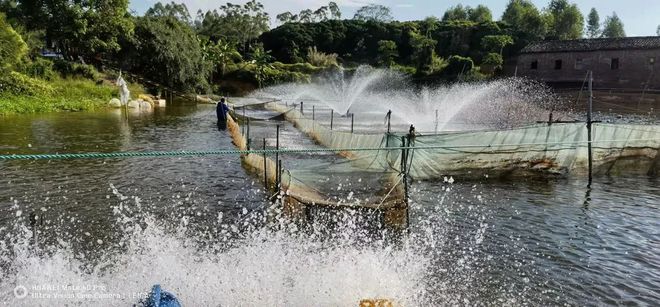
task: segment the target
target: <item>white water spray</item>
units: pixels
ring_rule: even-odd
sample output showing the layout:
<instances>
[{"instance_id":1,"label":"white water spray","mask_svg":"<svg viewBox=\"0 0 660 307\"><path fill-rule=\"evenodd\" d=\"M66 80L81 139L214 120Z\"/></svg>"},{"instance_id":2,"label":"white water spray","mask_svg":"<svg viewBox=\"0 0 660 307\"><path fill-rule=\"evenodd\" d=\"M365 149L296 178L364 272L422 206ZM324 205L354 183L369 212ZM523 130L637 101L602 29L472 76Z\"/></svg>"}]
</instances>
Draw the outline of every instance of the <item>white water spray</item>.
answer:
<instances>
[{"instance_id":1,"label":"white water spray","mask_svg":"<svg viewBox=\"0 0 660 307\"><path fill-rule=\"evenodd\" d=\"M407 125L415 125L418 131L425 132L451 130L461 130L509 127L547 120L551 111L557 108L558 101L543 85L522 79L507 79L485 82L420 87L413 85L407 77L391 70L376 69L366 66L360 66L352 75L340 70L323 76L309 84L286 84L267 88L253 93L250 97L269 97L292 103L303 101L308 104L327 106L339 114L355 113L358 121L381 122L388 110L392 110L394 124Z\"/></svg>"}]
</instances>

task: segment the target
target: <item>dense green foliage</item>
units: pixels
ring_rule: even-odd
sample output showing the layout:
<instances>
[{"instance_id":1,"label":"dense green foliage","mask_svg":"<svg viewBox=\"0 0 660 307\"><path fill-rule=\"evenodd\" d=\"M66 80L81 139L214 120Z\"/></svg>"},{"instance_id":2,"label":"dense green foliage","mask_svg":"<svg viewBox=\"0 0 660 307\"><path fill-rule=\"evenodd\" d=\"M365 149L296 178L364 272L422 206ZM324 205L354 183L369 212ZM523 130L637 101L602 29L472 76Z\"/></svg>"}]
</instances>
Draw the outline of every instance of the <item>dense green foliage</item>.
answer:
<instances>
[{"instance_id":1,"label":"dense green foliage","mask_svg":"<svg viewBox=\"0 0 660 307\"><path fill-rule=\"evenodd\" d=\"M98 85L93 81L82 79L58 79L48 83L22 75L13 74L14 81L22 87L21 91L27 91L29 92L13 93L5 91L0 91L0 115L27 113L62 111L82 111L98 109L106 105L111 98L118 95L117 87L104 85ZM0 82L3 82L5 78L0 78Z\"/></svg>"},{"instance_id":2,"label":"dense green foliage","mask_svg":"<svg viewBox=\"0 0 660 307\"><path fill-rule=\"evenodd\" d=\"M415 76L416 80L433 81L476 80L497 75L517 52L530 43L543 40L581 38L585 33L585 20L578 7L569 0L549 0L544 8L536 7L532 0L509 0L500 19L495 21L490 10L485 4L474 7L459 5L450 8L439 18L431 16L423 20L401 22L393 20L390 7L379 4L370 4L358 9L352 19L342 19L340 8L335 2L297 12L284 12L276 16L279 26L271 29L271 18L259 1L252 0L238 4L227 3L215 9L192 16L185 5L175 2L154 4L142 17L132 16L128 9L128 0L71 1L67 0L0 0L0 11L7 13L7 22L0 16L0 69L16 71L12 78L4 80L5 84L24 79L29 88L36 79L57 83L63 78L82 78L98 83L105 76L105 68L114 66L152 81L152 91L164 87L182 91L206 92L210 91L229 92L234 88L252 88L288 81L308 81L314 73L337 66L351 68L363 64L391 68ZM613 13L601 27L597 11L592 9L587 21L586 34L590 37L625 37L622 21ZM51 48L67 60L53 62L39 57L42 48ZM29 93L11 85L13 92Z\"/></svg>"},{"instance_id":3,"label":"dense green foliage","mask_svg":"<svg viewBox=\"0 0 660 307\"><path fill-rule=\"evenodd\" d=\"M52 68L56 71L63 77L67 78L76 77L81 77L87 79L93 80L95 81L101 79L101 75L94 66L90 65L72 62L61 60L55 60Z\"/></svg>"},{"instance_id":4,"label":"dense green foliage","mask_svg":"<svg viewBox=\"0 0 660 307\"><path fill-rule=\"evenodd\" d=\"M5 4L8 17L26 27L27 31L44 31L47 39L55 45L67 58L76 59L81 56L91 61L98 55L116 52L120 49L119 41L122 36L130 35L133 25L128 14L128 0L106 0L84 1L54 0L45 1L37 0L23 0L14 5Z\"/></svg>"},{"instance_id":5,"label":"dense green foliage","mask_svg":"<svg viewBox=\"0 0 660 307\"><path fill-rule=\"evenodd\" d=\"M5 69L15 66L28 51L28 47L21 37L6 21L4 15L0 12L0 74Z\"/></svg>"},{"instance_id":6,"label":"dense green foliage","mask_svg":"<svg viewBox=\"0 0 660 307\"><path fill-rule=\"evenodd\" d=\"M395 42L390 40L382 40L378 42L378 64L387 67L391 67L395 64L395 60L399 55L397 50L397 46Z\"/></svg>"},{"instance_id":7,"label":"dense green foliage","mask_svg":"<svg viewBox=\"0 0 660 307\"><path fill-rule=\"evenodd\" d=\"M0 75L0 93L7 95L23 95L28 96L43 95L49 95L53 93L53 89L45 82L41 80L29 77L25 75L13 71L6 74Z\"/></svg>"},{"instance_id":8,"label":"dense green foliage","mask_svg":"<svg viewBox=\"0 0 660 307\"><path fill-rule=\"evenodd\" d=\"M584 18L576 4L571 4L566 0L551 0L547 10L549 11L546 17L548 19L549 29L548 37L552 39L560 39L564 40L569 39L577 39L582 37L584 28Z\"/></svg>"},{"instance_id":9,"label":"dense green foliage","mask_svg":"<svg viewBox=\"0 0 660 307\"><path fill-rule=\"evenodd\" d=\"M124 69L149 77L149 79L173 89L192 91L202 91L206 89L209 72L209 65L204 59L204 52L192 28L176 18L168 16L160 16L156 17L141 17L136 19L134 36L124 44L121 57Z\"/></svg>"},{"instance_id":10,"label":"dense green foliage","mask_svg":"<svg viewBox=\"0 0 660 307\"><path fill-rule=\"evenodd\" d=\"M419 58L420 53L426 53L429 58L429 50L423 51L430 47L438 56L447 57L453 55L469 56L480 60L486 53L481 49L481 40L487 35L501 35L507 32L502 28L506 25L492 22L479 24L467 21L457 22L439 22L431 26L418 22L397 22L385 23L356 20L331 20L323 22L310 24L288 23L263 34L261 38L265 48L273 51L273 56L279 61L287 63L304 62L303 54L309 47L317 47L321 52L338 54L340 59L346 64L355 63L363 63L378 65L381 47L378 42L385 41L391 41L397 46L398 58L399 63L414 65Z\"/></svg>"}]
</instances>

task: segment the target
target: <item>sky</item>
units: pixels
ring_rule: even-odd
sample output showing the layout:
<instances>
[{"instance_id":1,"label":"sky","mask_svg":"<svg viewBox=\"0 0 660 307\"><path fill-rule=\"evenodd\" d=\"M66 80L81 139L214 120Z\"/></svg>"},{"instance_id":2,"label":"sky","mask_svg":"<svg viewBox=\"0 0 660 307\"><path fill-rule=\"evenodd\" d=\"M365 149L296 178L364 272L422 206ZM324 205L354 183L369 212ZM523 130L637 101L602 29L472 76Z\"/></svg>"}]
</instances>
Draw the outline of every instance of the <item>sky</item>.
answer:
<instances>
[{"instance_id":1,"label":"sky","mask_svg":"<svg viewBox=\"0 0 660 307\"><path fill-rule=\"evenodd\" d=\"M351 18L359 7L370 4L380 4L390 7L394 18L401 21L422 19L429 16L436 16L441 18L447 8L459 4L473 6L484 4L492 10L495 19L499 19L509 0L367 0L334 0L340 7L344 18ZM573 0L571 2L576 3L586 17L592 7L597 9L601 17L601 22L615 11L623 22L628 36L649 36L656 35L657 28L660 23L660 1L656 0ZM327 4L331 0L260 0L272 19L271 26L277 26L274 16L283 12L289 11L296 13L305 9L315 9ZM239 3L244 3L249 0L174 0L179 3L185 3L193 17L199 8L204 11L217 8L226 2ZM159 0L131 0L129 8L140 14L144 13L147 9L155 4ZM531 0L540 8L546 7L550 0ZM168 2L172 0L162 0L162 2Z\"/></svg>"}]
</instances>

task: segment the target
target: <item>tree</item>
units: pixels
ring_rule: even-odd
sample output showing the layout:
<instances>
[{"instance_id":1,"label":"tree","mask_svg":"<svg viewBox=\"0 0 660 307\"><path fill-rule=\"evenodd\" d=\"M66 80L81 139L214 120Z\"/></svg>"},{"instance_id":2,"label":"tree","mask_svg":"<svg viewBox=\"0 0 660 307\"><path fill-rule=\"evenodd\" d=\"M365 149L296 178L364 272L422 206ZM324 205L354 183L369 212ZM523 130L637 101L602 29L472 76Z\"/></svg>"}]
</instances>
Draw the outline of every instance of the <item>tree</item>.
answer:
<instances>
[{"instance_id":1,"label":"tree","mask_svg":"<svg viewBox=\"0 0 660 307\"><path fill-rule=\"evenodd\" d=\"M391 22L393 19L390 8L382 5L371 4L366 6L361 7L356 13L353 19L366 21L370 21Z\"/></svg>"},{"instance_id":2,"label":"tree","mask_svg":"<svg viewBox=\"0 0 660 307\"><path fill-rule=\"evenodd\" d=\"M660 35L660 24L657 28L656 33L659 37Z\"/></svg>"},{"instance_id":3,"label":"tree","mask_svg":"<svg viewBox=\"0 0 660 307\"><path fill-rule=\"evenodd\" d=\"M504 48L508 45L512 45L514 43L513 38L507 35L489 35L482 38L482 47L486 49L491 52L498 52L501 57Z\"/></svg>"},{"instance_id":4,"label":"tree","mask_svg":"<svg viewBox=\"0 0 660 307\"><path fill-rule=\"evenodd\" d=\"M410 32L411 40L410 44L411 44L413 51L413 60L415 64L416 68L418 74L427 75L433 72L433 63L435 56L435 48L437 44L437 41L425 36L415 32Z\"/></svg>"},{"instance_id":5,"label":"tree","mask_svg":"<svg viewBox=\"0 0 660 307\"><path fill-rule=\"evenodd\" d=\"M588 16L587 27L587 34L589 38L593 38L598 37L601 33L600 26L600 18L598 13L595 8L592 8Z\"/></svg>"},{"instance_id":6,"label":"tree","mask_svg":"<svg viewBox=\"0 0 660 307\"><path fill-rule=\"evenodd\" d=\"M260 44L252 49L250 56L252 63L256 65L255 75L259 87L261 88L266 80L267 75L266 70L271 67L271 62L273 59L269 51L265 51L262 44L261 46Z\"/></svg>"},{"instance_id":7,"label":"tree","mask_svg":"<svg viewBox=\"0 0 660 307\"><path fill-rule=\"evenodd\" d=\"M567 40L570 39L577 39L582 37L584 28L584 18L576 4L569 4L568 0L551 0L548 8L546 16L549 26L549 37L555 39Z\"/></svg>"},{"instance_id":8,"label":"tree","mask_svg":"<svg viewBox=\"0 0 660 307\"><path fill-rule=\"evenodd\" d=\"M217 10L210 11L205 14L199 30L199 34L211 40L215 41L222 40L237 45L239 50L245 52L250 49L251 44L264 32L269 30L269 15L265 11L263 5L255 0L252 0L242 5L228 3L222 6Z\"/></svg>"},{"instance_id":9,"label":"tree","mask_svg":"<svg viewBox=\"0 0 660 307\"><path fill-rule=\"evenodd\" d=\"M190 26L171 16L162 16L158 17L141 17L136 19L135 33L131 40L122 48L122 62L123 68L140 75L146 76L159 83L174 89L183 91L204 90L208 88L207 79L210 68L204 57L204 53L197 37Z\"/></svg>"},{"instance_id":10,"label":"tree","mask_svg":"<svg viewBox=\"0 0 660 307\"><path fill-rule=\"evenodd\" d=\"M278 14L276 17L276 18L279 22L283 24L291 22L295 22L298 20L298 16L293 14L290 12L283 12L285 13Z\"/></svg>"},{"instance_id":11,"label":"tree","mask_svg":"<svg viewBox=\"0 0 660 307\"><path fill-rule=\"evenodd\" d=\"M608 16L605 20L603 29L602 36L608 38L613 38L626 37L624 26L622 22L615 12L613 12L612 16Z\"/></svg>"},{"instance_id":12,"label":"tree","mask_svg":"<svg viewBox=\"0 0 660 307\"><path fill-rule=\"evenodd\" d=\"M468 8L468 16L469 20L475 22L479 23L488 22L492 21L492 13L489 8L483 5L478 5L477 7L473 8Z\"/></svg>"},{"instance_id":13,"label":"tree","mask_svg":"<svg viewBox=\"0 0 660 307\"><path fill-rule=\"evenodd\" d=\"M314 22L314 18L315 18L313 11L311 9L308 9L301 11L298 16L299 16L299 21L305 23L309 23Z\"/></svg>"},{"instance_id":14,"label":"tree","mask_svg":"<svg viewBox=\"0 0 660 307\"><path fill-rule=\"evenodd\" d=\"M547 24L534 4L528 0L510 0L510 1L505 10L501 19L504 22L510 25L512 29L516 29L517 32L526 34L526 42L542 40L545 36L547 32Z\"/></svg>"},{"instance_id":15,"label":"tree","mask_svg":"<svg viewBox=\"0 0 660 307\"><path fill-rule=\"evenodd\" d=\"M18 63L26 54L28 50L27 44L23 40L19 34L12 28L6 20L4 14L0 13L0 71L11 67Z\"/></svg>"},{"instance_id":16,"label":"tree","mask_svg":"<svg viewBox=\"0 0 660 307\"><path fill-rule=\"evenodd\" d=\"M443 16L442 21L451 21L468 20L469 16L468 11L469 7L464 7L460 4L457 5L446 10Z\"/></svg>"},{"instance_id":17,"label":"tree","mask_svg":"<svg viewBox=\"0 0 660 307\"><path fill-rule=\"evenodd\" d=\"M341 11L338 5L334 2L330 2L328 5L328 6L332 19L338 20L341 19Z\"/></svg>"},{"instance_id":18,"label":"tree","mask_svg":"<svg viewBox=\"0 0 660 307\"><path fill-rule=\"evenodd\" d=\"M277 15L276 18L279 22L283 24L291 22L298 22L298 21L307 23L324 21L332 19L335 20L341 18L341 12L338 6L335 2L331 2L326 6L322 6L316 10L307 9L302 11L297 15L290 12L285 12Z\"/></svg>"},{"instance_id":19,"label":"tree","mask_svg":"<svg viewBox=\"0 0 660 307\"><path fill-rule=\"evenodd\" d=\"M113 53L119 50L119 39L131 35L133 28L133 24L128 13L128 0L107 0L85 1L55 0L27 0L19 2L12 14L21 24L25 25L27 31L45 31L45 38L69 58L75 59L79 56L95 59L99 54L108 53Z\"/></svg>"},{"instance_id":20,"label":"tree","mask_svg":"<svg viewBox=\"0 0 660 307\"><path fill-rule=\"evenodd\" d=\"M380 40L378 43L378 54L379 52L378 60L379 64L387 67L391 67L395 64L395 60L398 56L397 46L395 42L390 40Z\"/></svg>"},{"instance_id":21,"label":"tree","mask_svg":"<svg viewBox=\"0 0 660 307\"><path fill-rule=\"evenodd\" d=\"M242 60L242 56L237 50L235 46L230 43L220 40L216 42L206 41L202 43L202 48L204 55L204 59L209 62L215 67L219 66L221 77L225 74L227 65L234 63Z\"/></svg>"},{"instance_id":22,"label":"tree","mask_svg":"<svg viewBox=\"0 0 660 307\"><path fill-rule=\"evenodd\" d=\"M168 16L173 17L187 24L192 24L192 19L190 14L186 5L182 3L178 4L174 2L169 3L163 6L162 3L158 2L151 8L146 11L145 16L149 17Z\"/></svg>"}]
</instances>

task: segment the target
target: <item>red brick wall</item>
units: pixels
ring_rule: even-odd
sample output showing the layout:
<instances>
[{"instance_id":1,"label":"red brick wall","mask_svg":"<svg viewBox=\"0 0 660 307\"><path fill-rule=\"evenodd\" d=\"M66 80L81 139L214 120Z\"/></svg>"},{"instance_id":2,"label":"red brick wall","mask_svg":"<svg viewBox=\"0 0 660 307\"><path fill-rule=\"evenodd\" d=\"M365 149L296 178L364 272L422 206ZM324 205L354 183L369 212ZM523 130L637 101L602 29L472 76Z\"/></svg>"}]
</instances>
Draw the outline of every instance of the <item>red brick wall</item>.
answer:
<instances>
[{"instance_id":1,"label":"red brick wall","mask_svg":"<svg viewBox=\"0 0 660 307\"><path fill-rule=\"evenodd\" d=\"M516 66L518 76L524 76L560 87L579 87L582 83L588 70L594 70L594 88L642 89L648 84L648 89L660 89L660 49L654 50L626 50L558 53L538 53L522 54L518 57ZM618 69L614 70L611 67L613 57L619 59ZM556 60L562 60L562 68L558 70L554 68ZM538 70L531 69L531 64L534 60L538 61ZM578 65L578 59L582 59L582 65ZM654 59L655 63L651 64L649 59ZM506 70L511 74L511 68Z\"/></svg>"}]
</instances>

